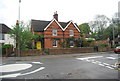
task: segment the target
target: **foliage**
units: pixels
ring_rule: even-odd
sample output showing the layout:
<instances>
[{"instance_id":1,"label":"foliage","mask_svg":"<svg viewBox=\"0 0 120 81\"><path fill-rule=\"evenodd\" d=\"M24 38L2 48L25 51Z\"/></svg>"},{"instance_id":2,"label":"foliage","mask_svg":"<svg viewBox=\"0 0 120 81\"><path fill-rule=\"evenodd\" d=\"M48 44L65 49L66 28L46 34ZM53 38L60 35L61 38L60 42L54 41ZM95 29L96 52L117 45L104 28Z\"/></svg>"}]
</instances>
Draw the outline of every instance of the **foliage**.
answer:
<instances>
[{"instance_id":1,"label":"foliage","mask_svg":"<svg viewBox=\"0 0 120 81\"><path fill-rule=\"evenodd\" d=\"M44 49L44 52L47 54L49 54L49 49Z\"/></svg>"},{"instance_id":2,"label":"foliage","mask_svg":"<svg viewBox=\"0 0 120 81\"><path fill-rule=\"evenodd\" d=\"M101 44L98 46L103 47L107 47L109 45L107 44Z\"/></svg>"},{"instance_id":3,"label":"foliage","mask_svg":"<svg viewBox=\"0 0 120 81\"><path fill-rule=\"evenodd\" d=\"M90 41L95 41L95 39L93 38L88 38L85 40Z\"/></svg>"},{"instance_id":4,"label":"foliage","mask_svg":"<svg viewBox=\"0 0 120 81\"><path fill-rule=\"evenodd\" d=\"M63 42L59 42L60 47L65 48L66 48L66 42L64 40Z\"/></svg>"},{"instance_id":5,"label":"foliage","mask_svg":"<svg viewBox=\"0 0 120 81\"><path fill-rule=\"evenodd\" d=\"M29 28L29 25L25 25L22 21L21 23L18 24L20 25L17 25L13 26L13 28L10 32L11 37L16 40L16 46L17 48L19 43L20 46L20 50L26 50L28 46L26 45L31 42L32 36L33 36Z\"/></svg>"},{"instance_id":6,"label":"foliage","mask_svg":"<svg viewBox=\"0 0 120 81\"><path fill-rule=\"evenodd\" d=\"M14 46L10 44L9 44L5 44L1 47L4 48L10 48Z\"/></svg>"},{"instance_id":7,"label":"foliage","mask_svg":"<svg viewBox=\"0 0 120 81\"><path fill-rule=\"evenodd\" d=\"M81 33L88 34L91 32L90 27L88 24L89 23L84 23L80 25L79 26L81 30L83 32Z\"/></svg>"},{"instance_id":8,"label":"foliage","mask_svg":"<svg viewBox=\"0 0 120 81\"><path fill-rule=\"evenodd\" d=\"M32 37L33 40L36 40L44 38L44 35L40 34L41 35L37 34L34 34Z\"/></svg>"}]
</instances>

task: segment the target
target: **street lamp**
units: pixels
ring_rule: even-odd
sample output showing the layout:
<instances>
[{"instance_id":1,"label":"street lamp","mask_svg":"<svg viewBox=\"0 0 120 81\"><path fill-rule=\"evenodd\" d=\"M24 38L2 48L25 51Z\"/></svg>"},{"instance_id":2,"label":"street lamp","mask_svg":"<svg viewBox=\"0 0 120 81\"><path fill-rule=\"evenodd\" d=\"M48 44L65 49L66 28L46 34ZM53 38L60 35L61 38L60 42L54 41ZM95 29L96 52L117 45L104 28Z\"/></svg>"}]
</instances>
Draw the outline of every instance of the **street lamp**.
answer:
<instances>
[{"instance_id":1,"label":"street lamp","mask_svg":"<svg viewBox=\"0 0 120 81\"><path fill-rule=\"evenodd\" d=\"M20 6L21 0L19 0L19 8L17 9L19 9L18 13L19 11L18 16L18 24L19 22L18 27L18 38L19 40L20 34L19 30L20 26ZM18 40L18 57L20 57L20 41Z\"/></svg>"},{"instance_id":2,"label":"street lamp","mask_svg":"<svg viewBox=\"0 0 120 81\"><path fill-rule=\"evenodd\" d=\"M115 24L114 26L115 22L113 18L112 20L113 24L113 42L112 40L113 44L114 46L115 44L115 40L114 42L115 38L114 29Z\"/></svg>"}]
</instances>

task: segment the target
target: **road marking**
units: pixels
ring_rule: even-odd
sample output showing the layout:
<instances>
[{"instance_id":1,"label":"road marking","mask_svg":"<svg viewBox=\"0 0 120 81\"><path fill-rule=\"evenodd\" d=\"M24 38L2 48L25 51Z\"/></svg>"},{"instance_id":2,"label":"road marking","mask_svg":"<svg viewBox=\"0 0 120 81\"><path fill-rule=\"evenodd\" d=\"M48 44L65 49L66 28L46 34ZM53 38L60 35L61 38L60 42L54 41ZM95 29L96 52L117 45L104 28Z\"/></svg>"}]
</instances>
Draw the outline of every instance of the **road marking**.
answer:
<instances>
[{"instance_id":1,"label":"road marking","mask_svg":"<svg viewBox=\"0 0 120 81\"><path fill-rule=\"evenodd\" d=\"M106 58L114 60L115 59L117 58L111 57L106 57Z\"/></svg>"},{"instance_id":2,"label":"road marking","mask_svg":"<svg viewBox=\"0 0 120 81\"><path fill-rule=\"evenodd\" d=\"M109 63L101 63L103 62L92 60L95 58L100 58L104 56L97 56L93 57L89 57L81 58L77 58L75 59L82 60L96 64L97 64L101 66L109 68L109 69L114 69L116 67L116 66L108 64ZM115 59L117 58L109 57L105 57L111 59ZM114 68L113 68L113 67L114 67Z\"/></svg>"},{"instance_id":3,"label":"road marking","mask_svg":"<svg viewBox=\"0 0 120 81\"><path fill-rule=\"evenodd\" d=\"M102 63L105 65L109 65L111 64L106 63Z\"/></svg>"},{"instance_id":4,"label":"road marking","mask_svg":"<svg viewBox=\"0 0 120 81\"><path fill-rule=\"evenodd\" d=\"M45 67L41 67L33 71L26 73L20 75L26 75L34 73L39 71L45 69Z\"/></svg>"},{"instance_id":5,"label":"road marking","mask_svg":"<svg viewBox=\"0 0 120 81\"><path fill-rule=\"evenodd\" d=\"M0 76L0 78L5 78L16 77L20 75L20 73L15 73L17 74L12 74Z\"/></svg>"},{"instance_id":6,"label":"road marking","mask_svg":"<svg viewBox=\"0 0 120 81\"><path fill-rule=\"evenodd\" d=\"M0 66L0 70L1 69L3 70L1 71L0 72L11 72L18 71L30 68L31 66L32 68L32 64L7 64L9 65L4 65Z\"/></svg>"},{"instance_id":7,"label":"road marking","mask_svg":"<svg viewBox=\"0 0 120 81\"><path fill-rule=\"evenodd\" d=\"M33 71L26 73L22 73L24 74L18 73L5 75L0 76L0 78L7 78L20 76L31 74L39 71L45 69L45 67L41 67Z\"/></svg>"},{"instance_id":8,"label":"road marking","mask_svg":"<svg viewBox=\"0 0 120 81\"><path fill-rule=\"evenodd\" d=\"M42 64L44 63L38 62L33 62L31 63L38 64Z\"/></svg>"},{"instance_id":9,"label":"road marking","mask_svg":"<svg viewBox=\"0 0 120 81\"><path fill-rule=\"evenodd\" d=\"M96 58L100 58L104 56L95 56L93 57L88 57L82 58L78 58L76 59L83 60Z\"/></svg>"},{"instance_id":10,"label":"road marking","mask_svg":"<svg viewBox=\"0 0 120 81\"><path fill-rule=\"evenodd\" d=\"M110 69L115 69L109 66L105 66Z\"/></svg>"},{"instance_id":11,"label":"road marking","mask_svg":"<svg viewBox=\"0 0 120 81\"><path fill-rule=\"evenodd\" d=\"M106 65L100 64L97 65L104 66Z\"/></svg>"}]
</instances>

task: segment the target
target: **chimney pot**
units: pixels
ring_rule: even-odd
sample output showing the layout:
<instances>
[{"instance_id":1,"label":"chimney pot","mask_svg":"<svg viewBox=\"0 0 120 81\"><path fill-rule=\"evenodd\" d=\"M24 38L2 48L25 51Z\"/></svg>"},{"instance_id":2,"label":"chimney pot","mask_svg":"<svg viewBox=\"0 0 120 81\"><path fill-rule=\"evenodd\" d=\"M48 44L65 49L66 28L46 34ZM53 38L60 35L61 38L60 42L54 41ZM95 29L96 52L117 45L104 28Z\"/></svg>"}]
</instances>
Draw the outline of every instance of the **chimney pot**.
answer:
<instances>
[{"instance_id":1,"label":"chimney pot","mask_svg":"<svg viewBox=\"0 0 120 81\"><path fill-rule=\"evenodd\" d=\"M53 16L58 22L58 16L57 11L56 12L55 11Z\"/></svg>"}]
</instances>

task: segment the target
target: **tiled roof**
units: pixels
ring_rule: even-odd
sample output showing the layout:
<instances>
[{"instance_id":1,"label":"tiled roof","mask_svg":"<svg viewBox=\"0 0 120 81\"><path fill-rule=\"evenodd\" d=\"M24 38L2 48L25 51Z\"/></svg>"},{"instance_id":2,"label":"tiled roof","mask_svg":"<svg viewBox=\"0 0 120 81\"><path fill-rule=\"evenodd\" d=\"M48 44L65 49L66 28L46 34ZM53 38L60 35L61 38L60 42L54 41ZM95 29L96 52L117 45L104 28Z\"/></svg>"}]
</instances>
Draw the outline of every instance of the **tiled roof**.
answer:
<instances>
[{"instance_id":1,"label":"tiled roof","mask_svg":"<svg viewBox=\"0 0 120 81\"><path fill-rule=\"evenodd\" d=\"M31 27L33 27L35 32L43 31L46 26L51 22L49 21L37 20L31 20Z\"/></svg>"},{"instance_id":2,"label":"tiled roof","mask_svg":"<svg viewBox=\"0 0 120 81\"><path fill-rule=\"evenodd\" d=\"M10 32L11 29L7 26L4 24L0 24L0 33L6 33ZM2 31L1 32L1 30L2 30Z\"/></svg>"},{"instance_id":3,"label":"tiled roof","mask_svg":"<svg viewBox=\"0 0 120 81\"><path fill-rule=\"evenodd\" d=\"M33 20L32 18L31 22L31 26L34 30L36 32L44 31L44 30L46 27L51 21L38 20ZM68 22L58 22L62 27L63 29L67 26L70 21ZM79 28L77 24L75 22L74 24Z\"/></svg>"}]
</instances>

